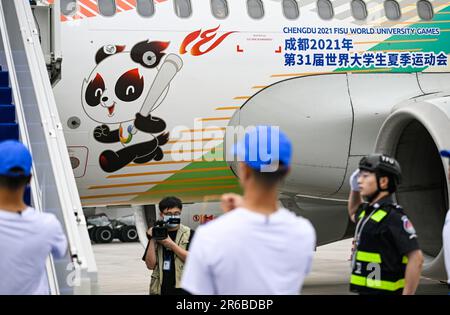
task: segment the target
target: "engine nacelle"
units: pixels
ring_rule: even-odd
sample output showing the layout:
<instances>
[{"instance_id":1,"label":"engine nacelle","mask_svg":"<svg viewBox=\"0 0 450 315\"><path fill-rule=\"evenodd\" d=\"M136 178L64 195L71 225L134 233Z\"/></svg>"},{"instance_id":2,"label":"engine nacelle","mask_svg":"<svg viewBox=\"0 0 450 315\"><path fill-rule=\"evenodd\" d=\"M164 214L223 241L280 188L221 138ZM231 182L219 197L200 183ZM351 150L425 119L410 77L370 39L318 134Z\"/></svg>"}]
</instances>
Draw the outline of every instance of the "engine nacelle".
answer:
<instances>
[{"instance_id":1,"label":"engine nacelle","mask_svg":"<svg viewBox=\"0 0 450 315\"><path fill-rule=\"evenodd\" d=\"M449 203L448 161L441 158L439 154L440 149L450 148L450 93L439 93L413 99L396 106L381 128L376 143L375 151L385 153L394 156L402 166L403 180L396 195L398 203L403 206L418 232L420 246L426 256L423 274L429 277L440 279L446 278L442 248L442 230Z\"/></svg>"},{"instance_id":2,"label":"engine nacelle","mask_svg":"<svg viewBox=\"0 0 450 315\"><path fill-rule=\"evenodd\" d=\"M234 115L230 122L230 126L277 125L290 137L294 145L293 163L291 172L281 189L282 195L280 200L284 206L310 219L316 229L319 245L351 236L354 225L348 223L346 204L348 193L348 180L362 156L375 151L393 155L399 160L404 172L404 180L397 195L398 201L405 209L418 231L420 245L426 256L424 274L437 279L445 278L442 251L442 229L449 201L449 193L447 175L448 163L439 157L439 150L450 147L450 96L443 92L450 88L450 73L409 73L363 74L338 73L293 78L276 83L260 91L247 101ZM233 161L230 165L234 171L237 166Z\"/></svg>"},{"instance_id":3,"label":"engine nacelle","mask_svg":"<svg viewBox=\"0 0 450 315\"><path fill-rule=\"evenodd\" d=\"M353 117L351 102L348 91L346 74L338 74L336 75L322 75L291 79L280 82L262 90L246 102L234 115L229 124L231 126L241 126L245 127L258 124L279 126L291 139L294 144L291 172L284 184L283 191L295 193L302 192L309 195L320 196L335 194L339 189L345 176L349 152ZM228 141L227 135L224 142Z\"/></svg>"}]
</instances>

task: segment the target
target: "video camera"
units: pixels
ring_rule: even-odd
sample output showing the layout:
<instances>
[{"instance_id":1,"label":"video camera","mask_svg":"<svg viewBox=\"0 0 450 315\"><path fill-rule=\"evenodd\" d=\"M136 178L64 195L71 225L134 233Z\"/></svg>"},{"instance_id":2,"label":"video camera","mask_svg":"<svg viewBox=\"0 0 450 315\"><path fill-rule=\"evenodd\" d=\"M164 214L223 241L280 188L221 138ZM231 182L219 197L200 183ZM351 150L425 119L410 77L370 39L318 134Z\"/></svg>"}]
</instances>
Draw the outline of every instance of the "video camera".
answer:
<instances>
[{"instance_id":1,"label":"video camera","mask_svg":"<svg viewBox=\"0 0 450 315\"><path fill-rule=\"evenodd\" d=\"M168 236L168 229L167 225L170 224L180 224L181 221L180 218L170 218L167 222L162 220L159 220L154 223L154 226L152 232L152 238L156 240L163 240L167 238Z\"/></svg>"}]
</instances>

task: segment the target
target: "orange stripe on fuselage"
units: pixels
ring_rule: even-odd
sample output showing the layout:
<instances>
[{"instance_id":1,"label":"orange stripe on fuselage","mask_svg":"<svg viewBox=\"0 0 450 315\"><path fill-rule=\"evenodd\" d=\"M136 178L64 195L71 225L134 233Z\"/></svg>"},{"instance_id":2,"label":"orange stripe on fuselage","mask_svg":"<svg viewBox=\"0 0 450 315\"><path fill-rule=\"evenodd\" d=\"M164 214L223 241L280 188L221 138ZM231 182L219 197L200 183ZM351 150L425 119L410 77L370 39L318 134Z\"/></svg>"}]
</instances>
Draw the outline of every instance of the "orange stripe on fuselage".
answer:
<instances>
[{"instance_id":1,"label":"orange stripe on fuselage","mask_svg":"<svg viewBox=\"0 0 450 315\"><path fill-rule=\"evenodd\" d=\"M122 10L127 11L133 9L135 9L129 5L121 0L116 0L116 5L122 9Z\"/></svg>"},{"instance_id":2,"label":"orange stripe on fuselage","mask_svg":"<svg viewBox=\"0 0 450 315\"><path fill-rule=\"evenodd\" d=\"M241 107L239 106L228 106L226 107L217 107L216 110L231 110L238 109Z\"/></svg>"},{"instance_id":3,"label":"orange stripe on fuselage","mask_svg":"<svg viewBox=\"0 0 450 315\"><path fill-rule=\"evenodd\" d=\"M200 121L214 121L229 120L232 118L230 117L211 117L207 118L202 118L198 120Z\"/></svg>"},{"instance_id":4,"label":"orange stripe on fuselage","mask_svg":"<svg viewBox=\"0 0 450 315\"><path fill-rule=\"evenodd\" d=\"M91 2L92 1L86 0L81 0L80 3L87 7L98 14L99 13L98 6Z\"/></svg>"},{"instance_id":5,"label":"orange stripe on fuselage","mask_svg":"<svg viewBox=\"0 0 450 315\"><path fill-rule=\"evenodd\" d=\"M180 170L160 171L151 172L135 173L123 174L111 175L106 178L119 178L130 177L141 176L154 175L158 175L178 173L188 173L203 172L214 171L229 170L229 167L217 167L213 168L201 168L189 170Z\"/></svg>"},{"instance_id":6,"label":"orange stripe on fuselage","mask_svg":"<svg viewBox=\"0 0 450 315\"><path fill-rule=\"evenodd\" d=\"M79 12L87 17L91 17L96 16L96 15L82 6L80 4L79 8Z\"/></svg>"},{"instance_id":7,"label":"orange stripe on fuselage","mask_svg":"<svg viewBox=\"0 0 450 315\"><path fill-rule=\"evenodd\" d=\"M164 162L151 162L140 164L134 164L134 163L126 165L126 167L132 167L143 166L160 165L178 164L185 164L191 162L189 161L168 161Z\"/></svg>"},{"instance_id":8,"label":"orange stripe on fuselage","mask_svg":"<svg viewBox=\"0 0 450 315\"><path fill-rule=\"evenodd\" d=\"M186 132L197 132L214 131L224 131L227 129L224 127L210 127L212 128L195 129L189 129L180 131L183 133Z\"/></svg>"},{"instance_id":9,"label":"orange stripe on fuselage","mask_svg":"<svg viewBox=\"0 0 450 315\"><path fill-rule=\"evenodd\" d=\"M233 176L219 176L215 177L197 178L196 178L176 180L169 180L141 182L130 183L122 184L102 185L89 187L90 190L99 189L104 189L119 188L139 186L144 186L162 184L188 183L196 182L209 181L218 181L223 180L234 179L237 177Z\"/></svg>"},{"instance_id":10,"label":"orange stripe on fuselage","mask_svg":"<svg viewBox=\"0 0 450 315\"><path fill-rule=\"evenodd\" d=\"M187 192L209 190L225 189L238 187L238 185L225 185L221 186L211 186L199 187L179 189L170 189L154 191L144 192L128 193L110 194L100 195L86 196L82 196L79 198L84 200L88 199L94 199L105 198L118 197L131 196L138 195L136 196L149 195L157 195L163 193L164 193Z\"/></svg>"},{"instance_id":11,"label":"orange stripe on fuselage","mask_svg":"<svg viewBox=\"0 0 450 315\"><path fill-rule=\"evenodd\" d=\"M169 144L182 143L200 142L213 141L219 140L223 140L223 138L204 138L200 139L192 139L184 140L180 139L176 140L172 140L168 141Z\"/></svg>"}]
</instances>

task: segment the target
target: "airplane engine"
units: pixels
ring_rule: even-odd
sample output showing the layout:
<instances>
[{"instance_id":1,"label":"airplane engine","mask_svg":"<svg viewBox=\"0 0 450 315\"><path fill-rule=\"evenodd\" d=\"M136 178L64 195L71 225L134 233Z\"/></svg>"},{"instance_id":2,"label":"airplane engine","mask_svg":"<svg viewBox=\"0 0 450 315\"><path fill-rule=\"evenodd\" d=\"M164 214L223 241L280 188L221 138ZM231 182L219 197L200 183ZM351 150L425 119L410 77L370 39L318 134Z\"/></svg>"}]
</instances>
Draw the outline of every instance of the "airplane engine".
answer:
<instances>
[{"instance_id":1,"label":"airplane engine","mask_svg":"<svg viewBox=\"0 0 450 315\"><path fill-rule=\"evenodd\" d=\"M279 126L291 139L294 145L291 171L283 187L284 192L298 193L300 191L306 195L325 196L334 194L340 189L345 176L350 146L353 116L351 102L348 91L346 75L320 75L302 78L289 79L275 84L253 95L234 115L228 125L245 127L257 124ZM227 148L233 142L228 132L225 136L225 143ZM230 167L234 170L236 164L232 163Z\"/></svg>"},{"instance_id":2,"label":"airplane engine","mask_svg":"<svg viewBox=\"0 0 450 315\"><path fill-rule=\"evenodd\" d=\"M386 153L395 157L402 166L402 183L396 195L398 203L405 208L419 236L419 243L426 257L424 268L424 275L438 279L445 279L444 261L442 249L442 230L446 213L449 207L448 162L440 157L439 150L450 147L450 93L436 93L408 101L395 107L381 128L376 142L375 151Z\"/></svg>"},{"instance_id":3,"label":"airplane engine","mask_svg":"<svg viewBox=\"0 0 450 315\"><path fill-rule=\"evenodd\" d=\"M424 274L437 279L445 279L442 249L442 229L449 204L449 190L447 176L448 162L440 157L439 150L450 147L450 95L444 91L450 88L450 73L421 74L411 73L367 74L336 73L292 78L278 82L256 93L235 113L230 122L229 126L278 125L291 139L294 145L293 163L291 173L281 187L280 202L287 208L311 220L316 230L318 245L324 244L352 236L355 225L349 222L347 213L348 181L351 174L356 168L361 157L372 152L382 152L396 157L403 168L403 181L397 194L398 202L405 208L419 235L419 242L426 257ZM225 137L225 146L227 151L237 136L227 133ZM236 162L229 161L230 168L236 173Z\"/></svg>"},{"instance_id":4,"label":"airplane engine","mask_svg":"<svg viewBox=\"0 0 450 315\"><path fill-rule=\"evenodd\" d=\"M353 123L353 110L348 90L348 80L346 74L317 75L284 80L262 90L251 97L234 115L228 125L232 127L240 126L244 128L258 124L278 126L291 138L293 145L293 156L290 174L281 186L282 194L280 201L285 207L309 219L315 227L318 245L329 243L352 235L352 228L347 215L345 199L336 203L335 196L345 184L351 144ZM237 132L233 135L227 131L224 141L226 151L230 152L230 147L239 136ZM227 157L231 169L237 174L236 169L237 163L232 161ZM322 198L333 198L333 200L326 200Z\"/></svg>"}]
</instances>

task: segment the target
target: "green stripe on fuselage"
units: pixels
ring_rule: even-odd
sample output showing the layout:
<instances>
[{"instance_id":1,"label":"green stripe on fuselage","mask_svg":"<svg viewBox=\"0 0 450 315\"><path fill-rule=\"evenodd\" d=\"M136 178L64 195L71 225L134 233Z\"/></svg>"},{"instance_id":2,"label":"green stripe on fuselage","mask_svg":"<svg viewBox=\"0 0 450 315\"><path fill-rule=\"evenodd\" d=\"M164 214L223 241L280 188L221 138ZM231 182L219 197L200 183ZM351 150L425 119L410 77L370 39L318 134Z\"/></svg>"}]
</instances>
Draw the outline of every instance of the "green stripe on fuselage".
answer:
<instances>
[{"instance_id":1,"label":"green stripe on fuselage","mask_svg":"<svg viewBox=\"0 0 450 315\"><path fill-rule=\"evenodd\" d=\"M199 172L190 172L176 173L167 178L164 183L156 185L143 194L130 201L133 203L156 203L164 197L168 195L174 195L180 197L184 202L207 201L218 200L218 196L226 192L242 193L237 178L214 180L214 178L221 177L227 177L234 176L234 173L229 169L228 164L224 161L207 161L212 158L212 153L210 152L203 157L203 161L195 161L181 169L184 170L207 169L216 168L225 168L221 170L207 170ZM205 177L205 180L192 182L173 183L172 180L201 179ZM221 144L215 148L223 148ZM222 188L222 186L227 186L227 188Z\"/></svg>"}]
</instances>

